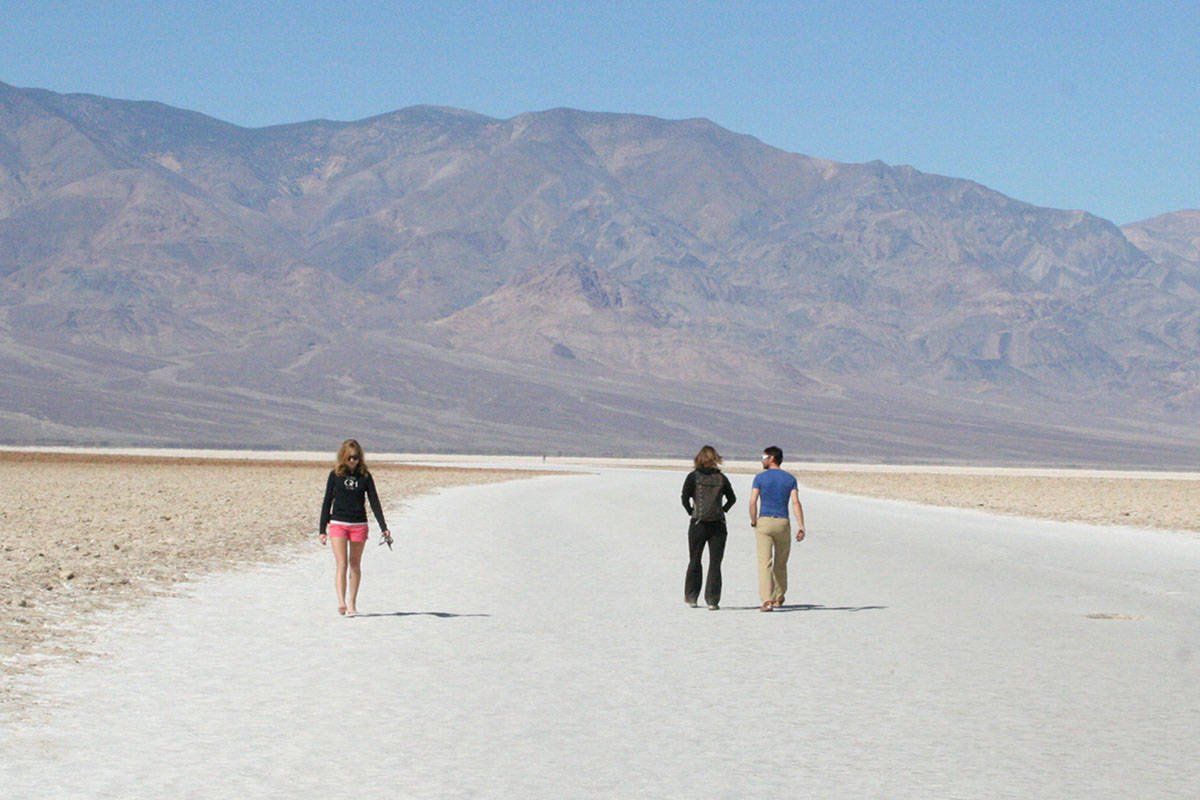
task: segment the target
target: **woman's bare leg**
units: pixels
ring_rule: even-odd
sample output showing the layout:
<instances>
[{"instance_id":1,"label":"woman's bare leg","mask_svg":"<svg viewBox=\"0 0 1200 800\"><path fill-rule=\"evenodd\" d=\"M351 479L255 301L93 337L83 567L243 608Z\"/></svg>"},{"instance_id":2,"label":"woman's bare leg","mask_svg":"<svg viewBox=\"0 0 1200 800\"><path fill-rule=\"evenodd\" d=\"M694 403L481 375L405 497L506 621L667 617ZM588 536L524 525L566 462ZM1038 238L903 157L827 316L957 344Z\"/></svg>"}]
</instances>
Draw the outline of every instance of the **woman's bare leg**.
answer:
<instances>
[{"instance_id":1,"label":"woman's bare leg","mask_svg":"<svg viewBox=\"0 0 1200 800\"><path fill-rule=\"evenodd\" d=\"M356 600L361 578L361 561L366 542L349 542L349 585L347 613L353 614L357 613Z\"/></svg>"},{"instance_id":2,"label":"woman's bare leg","mask_svg":"<svg viewBox=\"0 0 1200 800\"><path fill-rule=\"evenodd\" d=\"M336 559L335 578L335 588L338 598L338 610L339 614L345 614L347 610L346 600L347 578L347 539L339 537L330 537L330 544ZM357 581L354 589L357 590Z\"/></svg>"}]
</instances>

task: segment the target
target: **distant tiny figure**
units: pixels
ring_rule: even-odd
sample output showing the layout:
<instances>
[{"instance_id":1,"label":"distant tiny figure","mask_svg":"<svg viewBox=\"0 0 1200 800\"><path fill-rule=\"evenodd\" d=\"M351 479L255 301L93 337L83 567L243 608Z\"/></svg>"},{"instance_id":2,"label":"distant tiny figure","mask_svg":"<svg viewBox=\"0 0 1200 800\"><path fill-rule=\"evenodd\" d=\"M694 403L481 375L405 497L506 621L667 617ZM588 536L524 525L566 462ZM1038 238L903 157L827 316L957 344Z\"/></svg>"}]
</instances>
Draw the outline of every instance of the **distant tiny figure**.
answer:
<instances>
[{"instance_id":1,"label":"distant tiny figure","mask_svg":"<svg viewBox=\"0 0 1200 800\"><path fill-rule=\"evenodd\" d=\"M756 475L753 481L749 507L750 523L756 532L760 600L762 604L760 611L770 611L783 605L787 587L787 563L790 552L790 522L788 514L789 501L799 525L794 539L799 542L805 538L805 526L803 512L798 496L798 485L794 476L782 470L783 453L780 448L772 446L764 449L762 457L763 471Z\"/></svg>"},{"instance_id":2,"label":"distant tiny figure","mask_svg":"<svg viewBox=\"0 0 1200 800\"><path fill-rule=\"evenodd\" d=\"M707 579L704 584L704 597L709 610L718 610L722 585L721 565L727 537L725 514L737 501L729 480L719 469L722 459L713 447L704 445L694 458L694 469L685 479L681 494L682 504L691 517L688 530L689 559L684 588L685 602L692 607L697 607L701 589L702 567L702 556L706 543L708 548L709 564Z\"/></svg>"},{"instance_id":3,"label":"distant tiny figure","mask_svg":"<svg viewBox=\"0 0 1200 800\"><path fill-rule=\"evenodd\" d=\"M368 536L368 526L365 506L368 499L385 542L390 542L391 536L386 523L373 479L365 462L362 448L355 439L347 439L339 448L335 467L328 476L319 522L319 538L322 546L331 538L336 562L335 581L339 614L357 614L356 599L361 580L361 559Z\"/></svg>"}]
</instances>

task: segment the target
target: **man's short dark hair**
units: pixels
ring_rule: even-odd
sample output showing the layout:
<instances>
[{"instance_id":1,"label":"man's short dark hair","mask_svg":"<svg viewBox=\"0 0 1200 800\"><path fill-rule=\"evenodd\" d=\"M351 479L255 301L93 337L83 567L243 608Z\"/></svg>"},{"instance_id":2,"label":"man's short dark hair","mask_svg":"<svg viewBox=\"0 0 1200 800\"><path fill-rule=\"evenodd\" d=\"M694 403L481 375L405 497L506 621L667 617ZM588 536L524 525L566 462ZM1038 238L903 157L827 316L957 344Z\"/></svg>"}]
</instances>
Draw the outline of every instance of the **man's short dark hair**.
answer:
<instances>
[{"instance_id":1,"label":"man's short dark hair","mask_svg":"<svg viewBox=\"0 0 1200 800\"><path fill-rule=\"evenodd\" d=\"M776 465L781 465L783 460L783 452L778 446L771 446L764 448L763 453L771 457Z\"/></svg>"}]
</instances>

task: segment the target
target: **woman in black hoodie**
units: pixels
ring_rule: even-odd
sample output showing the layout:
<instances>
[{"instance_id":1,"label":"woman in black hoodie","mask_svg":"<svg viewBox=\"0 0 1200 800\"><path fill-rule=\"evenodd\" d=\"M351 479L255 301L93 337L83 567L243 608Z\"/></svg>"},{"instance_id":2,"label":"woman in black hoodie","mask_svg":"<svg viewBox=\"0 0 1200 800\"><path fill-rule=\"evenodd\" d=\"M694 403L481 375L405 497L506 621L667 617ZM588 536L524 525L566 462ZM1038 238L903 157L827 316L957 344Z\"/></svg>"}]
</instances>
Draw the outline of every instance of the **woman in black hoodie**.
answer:
<instances>
[{"instance_id":1,"label":"woman in black hoodie","mask_svg":"<svg viewBox=\"0 0 1200 800\"><path fill-rule=\"evenodd\" d=\"M368 502L380 528L382 540L390 545L391 539L372 475L366 465L362 448L355 439L347 439L338 450L336 467L328 475L320 516L318 531L321 545L330 540L335 557L335 588L338 599L338 614L357 614L356 601L361 578L361 560L368 534L366 507Z\"/></svg>"},{"instance_id":2,"label":"woman in black hoodie","mask_svg":"<svg viewBox=\"0 0 1200 800\"><path fill-rule=\"evenodd\" d=\"M709 566L704 595L709 610L718 610L721 591L721 564L727 537L725 514L737 500L728 479L719 469L722 459L714 448L706 445L694 457L694 470L685 478L681 496L683 506L691 517L688 533L690 559L685 579L685 602L692 607L697 607L701 589L702 555L706 543L709 551Z\"/></svg>"}]
</instances>

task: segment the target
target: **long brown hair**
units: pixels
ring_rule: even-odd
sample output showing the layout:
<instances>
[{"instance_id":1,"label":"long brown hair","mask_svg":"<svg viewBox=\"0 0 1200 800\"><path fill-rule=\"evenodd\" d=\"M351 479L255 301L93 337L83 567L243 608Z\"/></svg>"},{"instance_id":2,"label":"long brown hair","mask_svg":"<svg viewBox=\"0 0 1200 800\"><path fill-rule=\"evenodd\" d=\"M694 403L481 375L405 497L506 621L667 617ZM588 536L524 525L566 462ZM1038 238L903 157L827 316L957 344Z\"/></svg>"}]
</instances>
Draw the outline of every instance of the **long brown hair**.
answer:
<instances>
[{"instance_id":1,"label":"long brown hair","mask_svg":"<svg viewBox=\"0 0 1200 800\"><path fill-rule=\"evenodd\" d=\"M696 469L707 468L714 468L718 469L723 460L717 452L712 446L707 445L702 447L694 458L694 466Z\"/></svg>"},{"instance_id":2,"label":"long brown hair","mask_svg":"<svg viewBox=\"0 0 1200 800\"><path fill-rule=\"evenodd\" d=\"M356 439L347 439L341 445L337 454L337 462L334 470L336 474L343 477L352 474L362 476L366 476L370 474L366 464L362 448ZM350 456L358 456L357 466L352 467L349 462Z\"/></svg>"}]
</instances>

